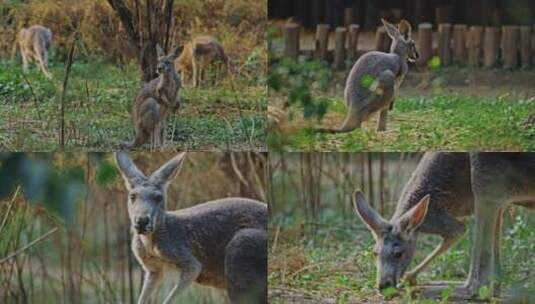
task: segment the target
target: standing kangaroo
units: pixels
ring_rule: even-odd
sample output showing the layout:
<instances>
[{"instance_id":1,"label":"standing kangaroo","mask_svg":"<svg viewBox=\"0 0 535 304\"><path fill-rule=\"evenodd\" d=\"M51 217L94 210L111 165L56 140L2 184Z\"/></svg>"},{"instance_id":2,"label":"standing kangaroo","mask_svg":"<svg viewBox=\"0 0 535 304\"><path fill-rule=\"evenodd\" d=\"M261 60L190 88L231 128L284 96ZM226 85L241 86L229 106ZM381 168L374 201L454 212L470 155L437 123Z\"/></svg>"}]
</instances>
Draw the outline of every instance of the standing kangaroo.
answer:
<instances>
[{"instance_id":1,"label":"standing kangaroo","mask_svg":"<svg viewBox=\"0 0 535 304\"><path fill-rule=\"evenodd\" d=\"M175 69L173 62L177 57L182 47L177 47L173 52L166 56L161 47L157 44L157 53L158 57L157 72L159 76L143 86L136 98L132 115L136 133L133 141L128 143L122 143L120 147L128 149L140 147L150 139L153 146L159 147L165 144L167 122L167 118L170 113L177 110L180 106L180 98L181 80Z\"/></svg>"},{"instance_id":2,"label":"standing kangaroo","mask_svg":"<svg viewBox=\"0 0 535 304\"><path fill-rule=\"evenodd\" d=\"M181 72L184 76L186 75L191 76L191 83L193 87L198 87L203 79L205 70L210 63L217 61L223 62L228 69L229 60L222 45L215 37L209 36L200 36L194 38L192 41L186 44L180 56L176 62L176 69Z\"/></svg>"},{"instance_id":3,"label":"standing kangaroo","mask_svg":"<svg viewBox=\"0 0 535 304\"><path fill-rule=\"evenodd\" d=\"M457 295L470 297L476 294L481 286L488 285L499 268L499 249L501 229L501 216L507 204L512 203L535 209L535 154L525 153L477 153L470 155L466 153L426 153L403 189L393 216L388 222L371 208L360 191L355 192L354 199L355 209L357 213L371 231L376 241L375 249L377 269L377 285L379 289L395 287L403 276L411 283L415 283L416 277L432 260L452 246L464 234L466 227L458 218L470 215L475 211L476 225L471 264L469 276L463 286L457 288ZM415 268L406 273L408 267L413 258L419 233L435 234L441 236L442 240L438 247Z\"/></svg>"},{"instance_id":4,"label":"standing kangaroo","mask_svg":"<svg viewBox=\"0 0 535 304\"><path fill-rule=\"evenodd\" d=\"M23 64L23 69L24 73L28 73L28 61L33 59L37 62L40 68L47 78L52 78L52 77L48 70L48 53L52 40L52 33L50 29L40 25L35 25L28 28L24 28L19 31L18 38L18 42L20 47Z\"/></svg>"},{"instance_id":5,"label":"standing kangaroo","mask_svg":"<svg viewBox=\"0 0 535 304\"><path fill-rule=\"evenodd\" d=\"M145 274L142 291L138 303L148 303L151 295L161 280L164 270L181 270L179 279L163 303L171 303L176 295L194 282L227 290L231 303L267 303L267 204L244 198L230 198L215 200L177 211L165 211L168 184L177 174L185 157L185 153L177 155L148 177L141 172L125 152L116 152L116 160L128 190L128 213L133 227L132 249L135 256L144 269Z\"/></svg>"},{"instance_id":6,"label":"standing kangaroo","mask_svg":"<svg viewBox=\"0 0 535 304\"><path fill-rule=\"evenodd\" d=\"M419 57L414 41L411 37L411 26L406 20L402 20L397 28L381 18L387 33L392 40L390 53L375 51L368 52L359 58L352 68L348 76L345 87L344 96L348 112L342 126L337 129L330 129L326 128L318 129L319 132L338 133L349 132L361 127L361 124L369 118L371 114L380 111L377 127L377 131L386 131L388 109L392 109L394 100L401 84L408 71L408 61L413 62Z\"/></svg>"}]
</instances>

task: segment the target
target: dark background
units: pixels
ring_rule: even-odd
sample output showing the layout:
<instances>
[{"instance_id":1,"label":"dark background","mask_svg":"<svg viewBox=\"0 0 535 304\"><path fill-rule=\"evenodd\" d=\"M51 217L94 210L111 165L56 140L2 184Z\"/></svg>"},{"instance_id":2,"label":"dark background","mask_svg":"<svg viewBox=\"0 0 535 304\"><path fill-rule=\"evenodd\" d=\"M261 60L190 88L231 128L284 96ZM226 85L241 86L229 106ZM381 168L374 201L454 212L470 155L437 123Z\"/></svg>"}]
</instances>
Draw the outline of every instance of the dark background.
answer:
<instances>
[{"instance_id":1,"label":"dark background","mask_svg":"<svg viewBox=\"0 0 535 304\"><path fill-rule=\"evenodd\" d=\"M392 22L396 22L401 18L406 18L413 24L424 22L430 22L434 24L446 22L473 25L493 25L498 26L506 24L524 25L535 23L535 0L268 0L268 11L269 19L287 19L291 17L306 27L313 27L317 24L327 23L333 26L346 25L350 23L356 23L367 29L375 28L379 23L381 18L386 18Z\"/></svg>"}]
</instances>

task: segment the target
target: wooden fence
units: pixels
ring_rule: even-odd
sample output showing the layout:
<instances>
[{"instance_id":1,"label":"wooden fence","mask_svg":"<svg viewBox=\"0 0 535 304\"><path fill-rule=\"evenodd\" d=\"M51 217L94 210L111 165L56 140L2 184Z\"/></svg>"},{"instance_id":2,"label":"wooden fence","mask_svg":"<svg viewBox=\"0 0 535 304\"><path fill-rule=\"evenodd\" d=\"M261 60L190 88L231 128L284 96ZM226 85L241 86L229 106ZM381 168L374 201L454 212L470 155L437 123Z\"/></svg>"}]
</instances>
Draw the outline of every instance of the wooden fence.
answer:
<instances>
[{"instance_id":1,"label":"wooden fence","mask_svg":"<svg viewBox=\"0 0 535 304\"><path fill-rule=\"evenodd\" d=\"M478 67L483 66L488 68L501 67L505 69L529 68L534 66L535 52L535 26L522 26L510 25L499 27L468 26L463 24L455 24L443 23L439 24L435 33L431 23L420 23L417 28L417 45L420 55L417 65L421 67L434 66L461 66ZM315 46L312 52L304 52L300 47L300 37L301 27L293 22L283 25L284 49L284 57L295 57L302 55L316 59L331 62L334 69L346 69L346 60L353 62L363 53L359 45L359 39L360 25L352 24L347 27L341 26L334 28L334 51L328 49L332 28L326 24L317 24L315 38ZM374 50L389 52L391 40L386 33L384 27L380 26L376 29ZM432 47L435 38L437 47ZM441 61L431 60L438 57Z\"/></svg>"}]
</instances>

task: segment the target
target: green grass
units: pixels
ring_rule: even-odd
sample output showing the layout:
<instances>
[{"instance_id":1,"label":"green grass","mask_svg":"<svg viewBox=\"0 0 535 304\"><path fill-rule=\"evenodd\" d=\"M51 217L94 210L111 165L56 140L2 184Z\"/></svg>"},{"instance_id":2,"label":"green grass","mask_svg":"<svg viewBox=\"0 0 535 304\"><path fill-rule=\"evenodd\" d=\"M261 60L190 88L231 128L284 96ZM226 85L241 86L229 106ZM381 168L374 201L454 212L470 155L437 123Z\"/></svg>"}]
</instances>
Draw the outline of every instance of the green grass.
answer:
<instances>
[{"instance_id":1,"label":"green grass","mask_svg":"<svg viewBox=\"0 0 535 304\"><path fill-rule=\"evenodd\" d=\"M261 76L251 79L237 76L234 87L228 78L222 80L216 85L206 85L198 89L184 88L181 92L183 99L182 108L168 119L168 148L204 150L224 150L265 149L265 111L267 104L265 81ZM68 150L84 149L99 150L114 150L120 142L129 141L134 137L134 129L131 118L132 105L139 88L139 75L137 65L119 66L97 60L90 61L78 60L73 64L65 100L65 145ZM59 140L60 102L61 88L64 75L64 65L60 63L51 63L51 72L54 76L54 80L47 80L33 65L27 77L29 85L22 76L20 63L11 61L2 61L0 67L0 148L16 151L42 151L57 149Z\"/></svg>"},{"instance_id":2,"label":"green grass","mask_svg":"<svg viewBox=\"0 0 535 304\"><path fill-rule=\"evenodd\" d=\"M391 300L395 303L447 303L451 293L446 290L439 299L428 299L421 296L410 300L406 289L399 292L391 290L380 296L375 288L375 258L372 253L375 242L371 235L361 223L354 220L344 220L338 216L336 221L322 221L319 229L308 233L300 231L284 216L275 214L270 224L271 237L270 248L269 275L268 279L270 290L279 290L292 291L294 301L298 301L300 295L313 298L316 303L331 302L341 303L380 302ZM508 292L531 291L535 290L535 281L530 275L530 270L535 268L535 259L533 255L535 235L533 228L532 213L519 207L513 217L506 213L501 251L503 276L503 290ZM468 221L470 229L456 245L433 261L430 265L418 278L419 283L434 281L463 281L467 275L471 253L473 221ZM417 244L417 252L410 268L416 265L416 261L420 261L439 243L439 238L421 234ZM275 251L273 242L274 232L281 227ZM284 303L283 299L272 295L270 299L273 303ZM486 290L481 290L479 294L484 294Z\"/></svg>"},{"instance_id":3,"label":"green grass","mask_svg":"<svg viewBox=\"0 0 535 304\"><path fill-rule=\"evenodd\" d=\"M439 95L428 97L406 97L396 100L393 111L389 114L387 131L379 133L375 131L375 116L360 129L346 134L320 134L305 126L294 133L276 133L269 136L268 141L270 147L277 150L334 151L417 151L440 150L511 150L526 151L535 149L535 125L525 127L523 123L535 110L535 99L514 99L503 97L488 98L457 95ZM306 126L325 124L335 128L344 120L346 109L341 100L333 99L326 117L320 122L313 120L305 122ZM294 120L288 123L304 123Z\"/></svg>"}]
</instances>

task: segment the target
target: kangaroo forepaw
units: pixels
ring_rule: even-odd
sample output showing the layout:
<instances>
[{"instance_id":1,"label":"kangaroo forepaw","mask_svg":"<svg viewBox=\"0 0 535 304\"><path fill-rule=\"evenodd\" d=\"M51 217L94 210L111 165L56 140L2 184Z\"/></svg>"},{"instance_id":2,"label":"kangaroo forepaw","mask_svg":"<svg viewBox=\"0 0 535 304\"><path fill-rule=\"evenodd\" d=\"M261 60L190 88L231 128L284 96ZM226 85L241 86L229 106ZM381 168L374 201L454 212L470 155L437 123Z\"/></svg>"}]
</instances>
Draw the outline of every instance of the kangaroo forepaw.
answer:
<instances>
[{"instance_id":1,"label":"kangaroo forepaw","mask_svg":"<svg viewBox=\"0 0 535 304\"><path fill-rule=\"evenodd\" d=\"M417 273L409 272L405 275L404 280L404 282L411 286L415 286L417 283Z\"/></svg>"}]
</instances>

